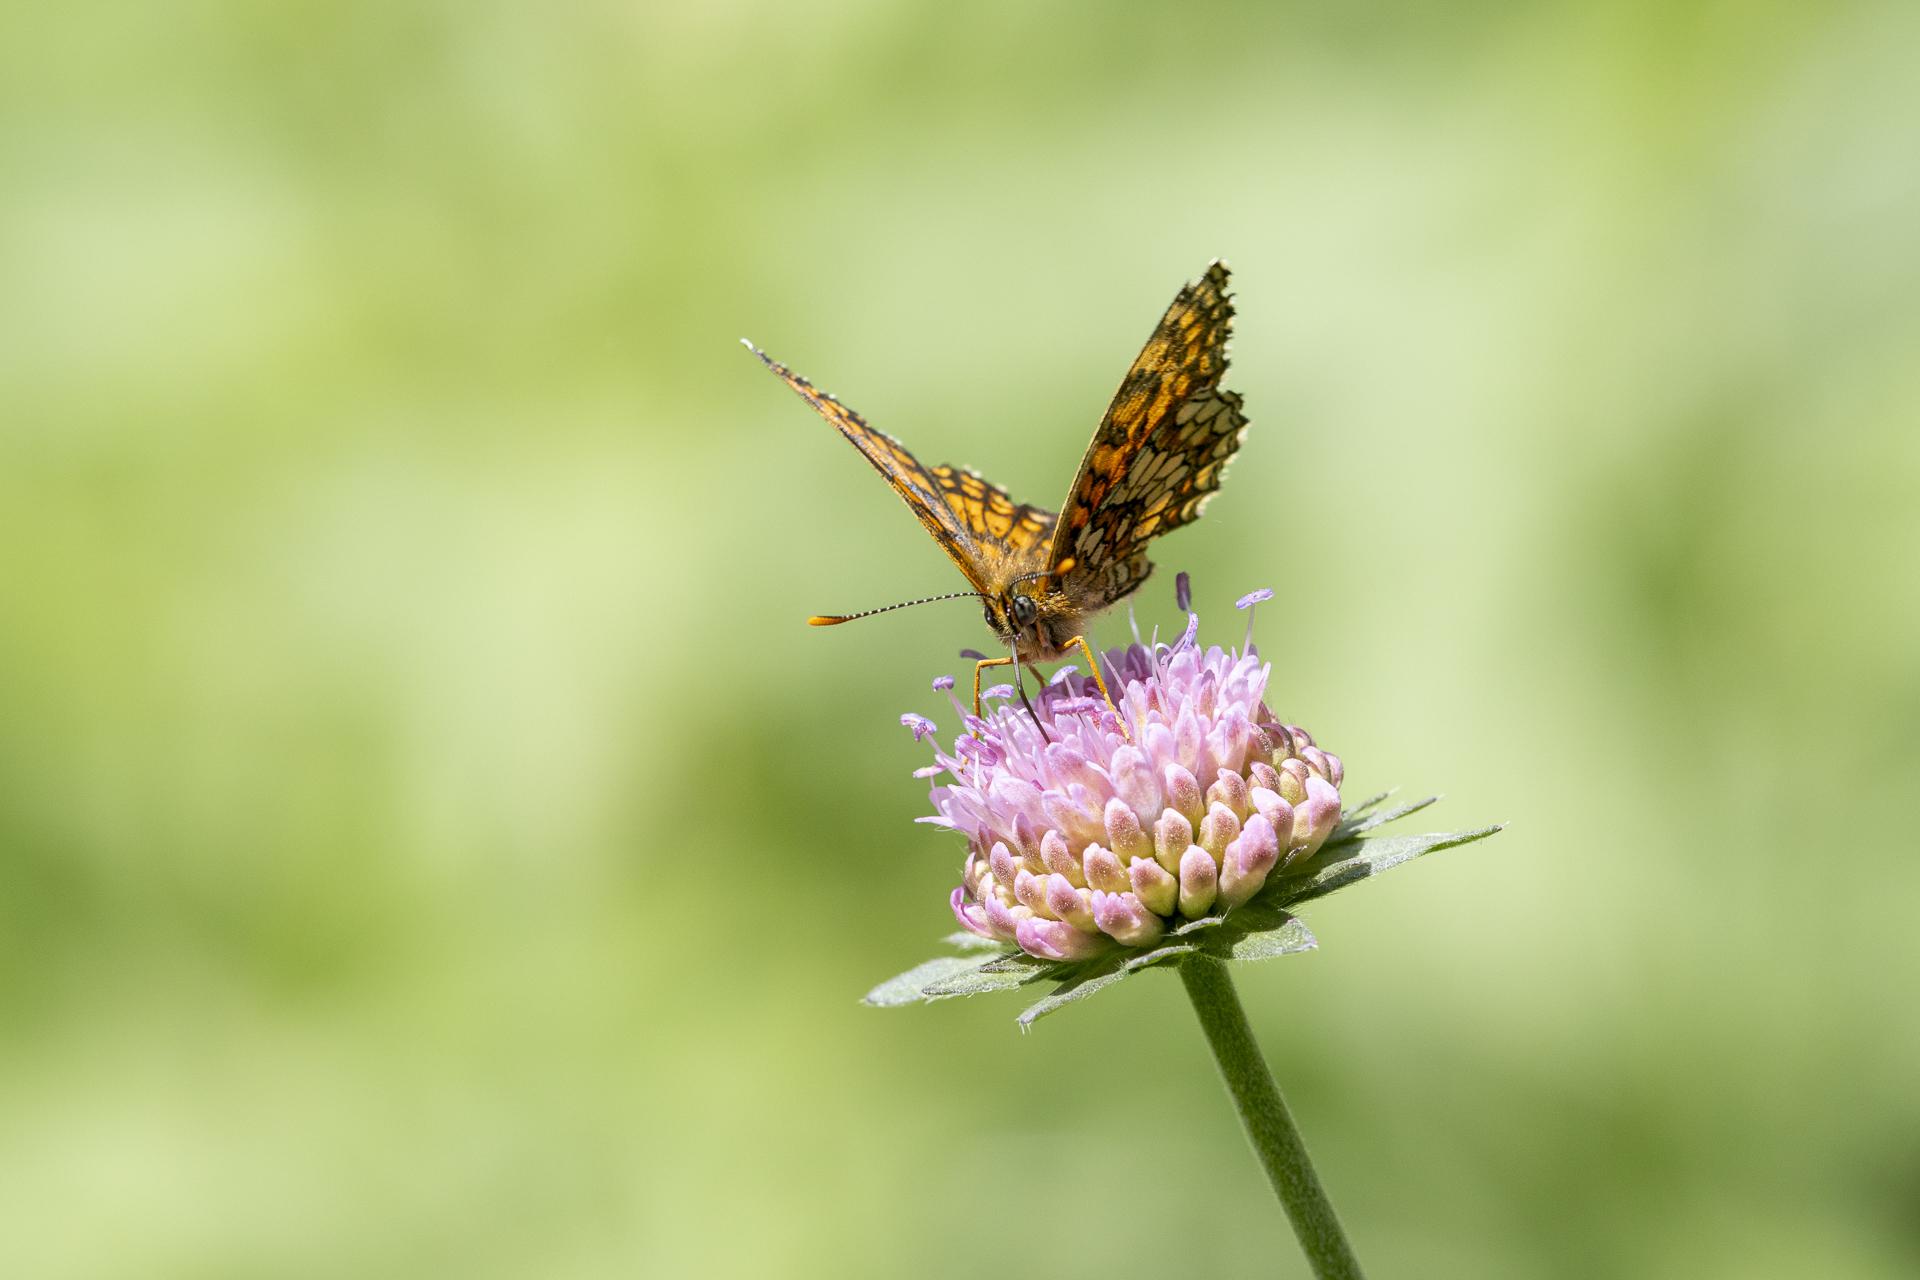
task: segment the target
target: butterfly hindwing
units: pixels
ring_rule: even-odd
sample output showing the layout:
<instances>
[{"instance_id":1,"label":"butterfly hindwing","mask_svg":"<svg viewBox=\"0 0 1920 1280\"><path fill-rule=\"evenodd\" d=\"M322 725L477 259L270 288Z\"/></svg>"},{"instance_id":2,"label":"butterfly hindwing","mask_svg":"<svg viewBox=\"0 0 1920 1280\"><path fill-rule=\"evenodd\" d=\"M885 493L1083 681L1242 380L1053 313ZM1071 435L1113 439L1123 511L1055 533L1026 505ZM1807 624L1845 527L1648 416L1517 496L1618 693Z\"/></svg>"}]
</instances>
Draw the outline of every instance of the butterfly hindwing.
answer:
<instances>
[{"instance_id":1,"label":"butterfly hindwing","mask_svg":"<svg viewBox=\"0 0 1920 1280\"><path fill-rule=\"evenodd\" d=\"M1020 571L1037 571L1045 567L1045 558L1055 521L1054 513L1026 504L1015 504L1005 490L968 469L943 464L930 470L950 509L978 546L993 549Z\"/></svg>"}]
</instances>

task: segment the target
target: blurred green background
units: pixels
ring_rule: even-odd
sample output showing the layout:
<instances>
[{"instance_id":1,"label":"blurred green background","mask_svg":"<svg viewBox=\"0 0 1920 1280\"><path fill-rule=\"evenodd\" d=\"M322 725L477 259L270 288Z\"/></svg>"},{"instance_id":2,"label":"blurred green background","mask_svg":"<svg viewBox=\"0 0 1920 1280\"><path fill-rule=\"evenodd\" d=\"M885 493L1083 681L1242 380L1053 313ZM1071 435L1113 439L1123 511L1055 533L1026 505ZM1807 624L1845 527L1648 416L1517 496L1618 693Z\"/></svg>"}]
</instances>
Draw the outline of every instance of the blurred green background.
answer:
<instances>
[{"instance_id":1,"label":"blurred green background","mask_svg":"<svg viewBox=\"0 0 1920 1280\"><path fill-rule=\"evenodd\" d=\"M1346 757L1353 790L1445 790L1432 824L1513 828L1312 909L1322 951L1245 972L1243 993L1363 1257L1380 1276L1911 1276L1920 1266L1920 862L1907 815L1920 765L1920 11L1910 4L1352 5L235 4L12 6L0 30L0 1249L16 1277L1305 1274L1217 1085L1176 981L1154 976L1018 1035L1015 998L879 1013L854 1002L945 934L960 848L928 829L901 710L939 711L926 682L987 633L960 602L819 633L801 619L952 588L959 580L866 466L735 344L749 335L933 459L974 463L1029 500L1055 505L1109 392L1175 289L1217 254L1234 263L1241 313L1233 374L1255 426L1209 518L1162 543L1142 620L1172 622L1171 572L1191 569L1209 636L1237 635L1236 594L1272 584L1292 603L1261 613L1281 709Z\"/></svg>"}]
</instances>

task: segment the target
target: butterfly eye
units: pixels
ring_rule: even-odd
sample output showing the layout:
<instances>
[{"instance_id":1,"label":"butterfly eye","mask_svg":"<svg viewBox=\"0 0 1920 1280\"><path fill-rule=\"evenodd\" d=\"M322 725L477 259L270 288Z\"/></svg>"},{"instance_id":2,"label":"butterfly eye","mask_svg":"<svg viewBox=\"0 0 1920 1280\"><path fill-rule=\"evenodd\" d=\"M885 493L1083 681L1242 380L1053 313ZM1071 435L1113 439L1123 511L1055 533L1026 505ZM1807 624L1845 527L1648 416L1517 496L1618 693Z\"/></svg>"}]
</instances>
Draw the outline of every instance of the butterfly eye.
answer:
<instances>
[{"instance_id":1,"label":"butterfly eye","mask_svg":"<svg viewBox=\"0 0 1920 1280\"><path fill-rule=\"evenodd\" d=\"M1029 596L1017 595L1012 598L1011 609L1014 620L1018 626L1024 627L1031 624L1037 615L1037 610L1033 601Z\"/></svg>"}]
</instances>

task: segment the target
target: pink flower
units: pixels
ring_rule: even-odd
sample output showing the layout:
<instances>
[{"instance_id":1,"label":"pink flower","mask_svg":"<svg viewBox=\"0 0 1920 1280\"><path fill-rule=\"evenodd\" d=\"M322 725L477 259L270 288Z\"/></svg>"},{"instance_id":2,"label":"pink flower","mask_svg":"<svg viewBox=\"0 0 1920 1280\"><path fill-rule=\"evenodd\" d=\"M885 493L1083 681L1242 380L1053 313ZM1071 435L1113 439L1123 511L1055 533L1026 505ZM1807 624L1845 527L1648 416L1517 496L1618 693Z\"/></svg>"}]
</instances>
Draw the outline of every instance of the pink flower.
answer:
<instances>
[{"instance_id":1,"label":"pink flower","mask_svg":"<svg viewBox=\"0 0 1920 1280\"><path fill-rule=\"evenodd\" d=\"M1058 678L1033 699L1039 722L1017 701L999 703L981 720L953 703L967 729L948 752L936 746L935 816L920 820L962 832L970 846L961 883L951 894L952 911L967 930L1051 960L1079 959L1116 945L1148 946L1181 920L1226 912L1255 896L1275 869L1311 857L1340 821L1341 760L1318 747L1304 729L1282 723L1263 701L1272 668L1255 653L1196 647L1197 615L1178 644L1110 649L1102 662L1127 734L1086 674ZM903 718L918 739L932 734L929 721Z\"/></svg>"}]
</instances>

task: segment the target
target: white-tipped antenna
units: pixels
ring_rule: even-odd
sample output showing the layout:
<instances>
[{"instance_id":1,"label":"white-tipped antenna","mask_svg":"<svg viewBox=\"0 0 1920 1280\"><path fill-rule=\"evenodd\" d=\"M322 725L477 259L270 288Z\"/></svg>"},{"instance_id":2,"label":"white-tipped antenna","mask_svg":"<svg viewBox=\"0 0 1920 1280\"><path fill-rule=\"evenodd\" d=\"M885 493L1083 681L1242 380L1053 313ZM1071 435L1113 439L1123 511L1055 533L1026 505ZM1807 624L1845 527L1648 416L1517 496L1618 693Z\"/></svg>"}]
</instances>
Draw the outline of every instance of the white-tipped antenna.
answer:
<instances>
[{"instance_id":1,"label":"white-tipped antenna","mask_svg":"<svg viewBox=\"0 0 1920 1280\"><path fill-rule=\"evenodd\" d=\"M808 626L832 626L895 610L933 602L962 598L983 598L979 593L970 591L945 594L897 603L848 615L815 615L808 618Z\"/></svg>"}]
</instances>

